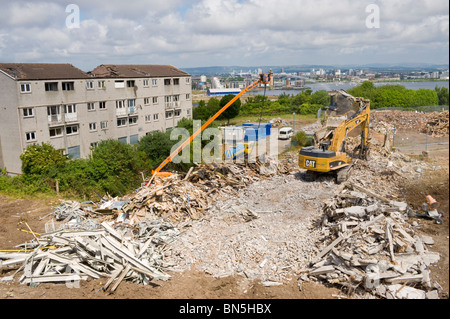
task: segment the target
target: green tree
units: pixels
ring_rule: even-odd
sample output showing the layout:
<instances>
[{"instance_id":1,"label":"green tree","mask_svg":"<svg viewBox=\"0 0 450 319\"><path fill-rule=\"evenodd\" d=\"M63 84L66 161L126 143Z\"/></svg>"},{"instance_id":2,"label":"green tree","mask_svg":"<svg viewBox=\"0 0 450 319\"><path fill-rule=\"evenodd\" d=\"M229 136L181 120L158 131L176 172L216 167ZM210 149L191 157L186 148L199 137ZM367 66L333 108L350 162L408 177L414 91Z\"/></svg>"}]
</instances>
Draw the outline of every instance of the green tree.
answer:
<instances>
[{"instance_id":1,"label":"green tree","mask_svg":"<svg viewBox=\"0 0 450 319\"><path fill-rule=\"evenodd\" d=\"M224 119L228 120L228 126L231 119L239 115L240 110L241 106L241 102L239 98L234 103L229 106L219 117L219 119ZM222 108L230 102L235 96L236 95L229 94L225 96L220 100L220 108Z\"/></svg>"},{"instance_id":2,"label":"green tree","mask_svg":"<svg viewBox=\"0 0 450 319\"><path fill-rule=\"evenodd\" d=\"M327 91L325 90L319 90L321 91L317 91L311 95L311 104L315 104L323 106L329 106L330 102L330 96L329 96Z\"/></svg>"},{"instance_id":3,"label":"green tree","mask_svg":"<svg viewBox=\"0 0 450 319\"><path fill-rule=\"evenodd\" d=\"M101 179L99 182L103 189L115 195L123 194L134 188L139 186L142 180L140 174L141 171L147 171L148 163L144 152L139 150L137 147L114 140L110 139L105 141L100 142L93 152L92 159L97 167L103 171L106 167L106 178ZM93 172L93 174L97 174L102 175L102 172Z\"/></svg>"},{"instance_id":4,"label":"green tree","mask_svg":"<svg viewBox=\"0 0 450 319\"><path fill-rule=\"evenodd\" d=\"M63 166L67 159L62 153L54 148L51 144L47 143L43 143L41 144L35 144L28 146L24 153L20 154L20 158L22 162L22 172L26 175L36 175L40 176L45 175L49 175L50 172L55 170Z\"/></svg>"},{"instance_id":5,"label":"green tree","mask_svg":"<svg viewBox=\"0 0 450 319\"><path fill-rule=\"evenodd\" d=\"M170 140L170 132L154 131L147 135L141 139L138 145L138 150L145 153L149 161L151 167L155 168L170 155L171 147L177 142Z\"/></svg>"},{"instance_id":6,"label":"green tree","mask_svg":"<svg viewBox=\"0 0 450 319\"><path fill-rule=\"evenodd\" d=\"M449 92L448 88L444 87L439 88L437 85L435 88L438 98L438 104L440 105L444 105L448 106L449 104Z\"/></svg>"},{"instance_id":7,"label":"green tree","mask_svg":"<svg viewBox=\"0 0 450 319\"><path fill-rule=\"evenodd\" d=\"M412 106L425 106L438 105L439 103L439 99L438 94L435 90L425 89L420 89L416 91L415 92L413 101Z\"/></svg>"},{"instance_id":8,"label":"green tree","mask_svg":"<svg viewBox=\"0 0 450 319\"><path fill-rule=\"evenodd\" d=\"M207 108L209 116L208 119L218 112L219 111L221 107L220 104L220 100L216 98L213 97L212 99L211 97L207 104Z\"/></svg>"},{"instance_id":9,"label":"green tree","mask_svg":"<svg viewBox=\"0 0 450 319\"><path fill-rule=\"evenodd\" d=\"M204 100L199 101L199 105L193 109L193 119L197 120L201 120L204 121L208 120L210 116L210 112Z\"/></svg>"}]
</instances>

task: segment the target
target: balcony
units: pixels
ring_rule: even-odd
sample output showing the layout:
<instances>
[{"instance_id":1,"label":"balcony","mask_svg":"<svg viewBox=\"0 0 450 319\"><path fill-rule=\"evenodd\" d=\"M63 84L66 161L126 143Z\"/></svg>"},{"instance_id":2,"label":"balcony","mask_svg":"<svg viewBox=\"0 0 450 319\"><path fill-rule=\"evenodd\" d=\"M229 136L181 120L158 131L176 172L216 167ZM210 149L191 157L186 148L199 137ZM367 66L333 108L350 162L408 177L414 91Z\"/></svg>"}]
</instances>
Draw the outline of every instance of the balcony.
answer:
<instances>
[{"instance_id":1,"label":"balcony","mask_svg":"<svg viewBox=\"0 0 450 319\"><path fill-rule=\"evenodd\" d=\"M51 124L61 123L62 122L62 118L61 114L51 114L53 115L48 115L48 123Z\"/></svg>"},{"instance_id":2,"label":"balcony","mask_svg":"<svg viewBox=\"0 0 450 319\"><path fill-rule=\"evenodd\" d=\"M176 108L180 107L180 101L173 101L169 102L165 102L165 108L168 109L172 108Z\"/></svg>"},{"instance_id":3,"label":"balcony","mask_svg":"<svg viewBox=\"0 0 450 319\"><path fill-rule=\"evenodd\" d=\"M77 113L66 113L65 116L65 121L68 122L73 122L77 121Z\"/></svg>"},{"instance_id":4,"label":"balcony","mask_svg":"<svg viewBox=\"0 0 450 319\"><path fill-rule=\"evenodd\" d=\"M137 111L137 107L125 107L121 108L116 108L116 116L121 116L134 115L138 113Z\"/></svg>"}]
</instances>

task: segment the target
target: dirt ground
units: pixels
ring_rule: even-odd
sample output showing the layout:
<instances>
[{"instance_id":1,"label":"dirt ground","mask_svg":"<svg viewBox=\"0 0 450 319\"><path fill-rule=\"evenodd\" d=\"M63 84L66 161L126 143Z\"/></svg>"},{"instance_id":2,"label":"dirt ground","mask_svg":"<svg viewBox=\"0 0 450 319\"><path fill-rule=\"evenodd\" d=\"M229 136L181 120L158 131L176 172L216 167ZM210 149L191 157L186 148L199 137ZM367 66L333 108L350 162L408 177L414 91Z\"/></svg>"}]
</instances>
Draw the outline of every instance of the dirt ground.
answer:
<instances>
[{"instance_id":1,"label":"dirt ground","mask_svg":"<svg viewBox=\"0 0 450 319\"><path fill-rule=\"evenodd\" d=\"M170 273L173 277L166 282L160 282L155 286L146 286L125 282L120 285L114 294L105 293L102 288L107 279L82 281L79 287L68 287L64 284L41 284L34 288L14 282L0 282L0 299L326 299L353 298L337 288L314 282L304 282L300 290L295 277L280 286L272 287L264 287L261 282L257 281L243 289L241 283L241 277L214 278L194 268L184 273ZM441 226L430 220L422 219L410 219L419 223L418 232L432 237L436 243L429 249L440 253L441 259L437 264L431 267L431 279L438 282L442 287L441 298L449 298L449 179L449 169L448 138L437 141L428 140L438 146L430 150L429 161L433 161L439 169L421 180L412 181L404 186L404 198L414 208L419 211L427 195L432 195L440 204L439 211L444 213L444 221ZM51 212L52 206L59 204L57 199L50 201L22 199L12 199L0 194L0 250L12 250L17 245L34 239L29 229L38 233L45 232L45 223L49 220L40 218ZM398 141L403 141L404 153L414 155L421 154L425 135L409 132L403 132L397 135ZM4 268L0 273L0 278L11 275L17 270Z\"/></svg>"}]
</instances>

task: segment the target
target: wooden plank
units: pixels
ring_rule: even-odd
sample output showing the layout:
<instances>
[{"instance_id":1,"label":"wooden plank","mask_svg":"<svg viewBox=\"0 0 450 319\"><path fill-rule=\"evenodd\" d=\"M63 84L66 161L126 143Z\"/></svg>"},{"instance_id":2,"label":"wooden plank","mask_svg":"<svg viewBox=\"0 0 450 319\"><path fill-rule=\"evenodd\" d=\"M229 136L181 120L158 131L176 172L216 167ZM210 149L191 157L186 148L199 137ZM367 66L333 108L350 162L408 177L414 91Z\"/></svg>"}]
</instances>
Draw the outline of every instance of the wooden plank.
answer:
<instances>
[{"instance_id":1,"label":"wooden plank","mask_svg":"<svg viewBox=\"0 0 450 319\"><path fill-rule=\"evenodd\" d=\"M123 266L119 265L118 266L118 267L112 274L110 278L102 289L107 290L109 286L119 275L123 270L124 269Z\"/></svg>"},{"instance_id":2,"label":"wooden plank","mask_svg":"<svg viewBox=\"0 0 450 319\"><path fill-rule=\"evenodd\" d=\"M119 277L113 286L112 285L111 291L114 292L120 284L123 279L124 279L126 275L131 269L131 265L129 263L125 269L124 269Z\"/></svg>"},{"instance_id":3,"label":"wooden plank","mask_svg":"<svg viewBox=\"0 0 450 319\"><path fill-rule=\"evenodd\" d=\"M386 225L386 236L388 240L389 247L389 251L391 259L391 261L395 262L395 257L393 247L393 241L391 229L391 226L389 222L387 222Z\"/></svg>"}]
</instances>

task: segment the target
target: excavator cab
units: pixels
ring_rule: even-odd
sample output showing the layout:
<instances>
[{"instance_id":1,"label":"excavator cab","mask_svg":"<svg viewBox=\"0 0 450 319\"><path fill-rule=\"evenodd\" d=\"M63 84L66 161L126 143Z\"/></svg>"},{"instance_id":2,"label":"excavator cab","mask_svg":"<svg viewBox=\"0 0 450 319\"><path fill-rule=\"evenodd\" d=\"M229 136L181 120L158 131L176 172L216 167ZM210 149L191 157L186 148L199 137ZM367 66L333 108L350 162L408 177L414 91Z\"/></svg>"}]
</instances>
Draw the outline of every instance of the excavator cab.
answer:
<instances>
[{"instance_id":1,"label":"excavator cab","mask_svg":"<svg viewBox=\"0 0 450 319\"><path fill-rule=\"evenodd\" d=\"M328 173L332 172L336 174L336 182L340 183L347 180L352 164L352 157L345 150L347 135L355 128L361 126L362 130L361 137L361 155L367 155L369 149L368 144L370 109L369 103L363 103L359 110L342 123L332 132L332 138L322 141L317 148L313 146L302 148L299 153L299 167L307 170L306 175L308 180L313 180L318 173ZM331 133L328 137L331 137Z\"/></svg>"}]
</instances>

